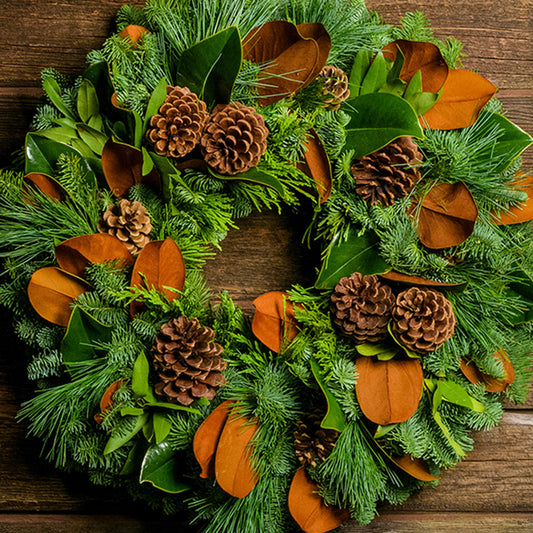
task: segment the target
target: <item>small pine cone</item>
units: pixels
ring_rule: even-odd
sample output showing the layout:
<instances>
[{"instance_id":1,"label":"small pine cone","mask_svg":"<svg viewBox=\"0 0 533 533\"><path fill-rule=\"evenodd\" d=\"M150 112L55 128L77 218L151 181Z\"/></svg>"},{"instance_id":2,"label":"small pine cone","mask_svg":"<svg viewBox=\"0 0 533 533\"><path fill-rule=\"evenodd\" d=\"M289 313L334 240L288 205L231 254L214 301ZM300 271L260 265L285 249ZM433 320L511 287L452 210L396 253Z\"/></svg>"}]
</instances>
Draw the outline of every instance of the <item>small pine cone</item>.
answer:
<instances>
[{"instance_id":1,"label":"small pine cone","mask_svg":"<svg viewBox=\"0 0 533 533\"><path fill-rule=\"evenodd\" d=\"M325 79L324 94L329 97L324 102L323 107L331 111L339 110L342 102L348 99L350 94L348 77L342 69L329 65L325 65L319 74L320 77Z\"/></svg>"},{"instance_id":2,"label":"small pine cone","mask_svg":"<svg viewBox=\"0 0 533 533\"><path fill-rule=\"evenodd\" d=\"M332 451L340 432L334 430L321 428L320 424L323 417L316 413L310 413L307 417L305 421L299 421L294 432L294 445L295 453L302 466L309 466L316 467L318 463L325 461Z\"/></svg>"},{"instance_id":3,"label":"small pine cone","mask_svg":"<svg viewBox=\"0 0 533 533\"><path fill-rule=\"evenodd\" d=\"M233 175L244 172L257 165L267 146L266 140L269 133L262 116L252 107L247 107L239 102L233 102L225 105L221 103L215 107L201 139L202 151L207 164L221 174Z\"/></svg>"},{"instance_id":4,"label":"small pine cone","mask_svg":"<svg viewBox=\"0 0 533 533\"><path fill-rule=\"evenodd\" d=\"M154 145L154 151L161 156L178 158L184 156L193 150L199 142L205 125L209 117L206 104L198 98L198 96L187 88L167 86L167 97L159 109L159 113L151 117L146 135L147 139Z\"/></svg>"},{"instance_id":5,"label":"small pine cone","mask_svg":"<svg viewBox=\"0 0 533 533\"><path fill-rule=\"evenodd\" d=\"M385 336L390 318L394 301L394 296L390 287L381 283L376 275L364 276L357 272L350 276L342 278L336 286L331 297L331 310L333 323L346 335L353 337L358 344L369 342L377 342Z\"/></svg>"},{"instance_id":6,"label":"small pine cone","mask_svg":"<svg viewBox=\"0 0 533 533\"><path fill-rule=\"evenodd\" d=\"M398 294L393 311L392 329L400 342L413 351L425 353L434 351L453 335L456 321L451 302L440 292L431 289L412 287Z\"/></svg>"},{"instance_id":7,"label":"small pine cone","mask_svg":"<svg viewBox=\"0 0 533 533\"><path fill-rule=\"evenodd\" d=\"M98 231L101 233L108 233L116 237L127 246L128 250L133 254L137 254L150 240L149 235L152 230L150 218L145 207L138 201L131 202L126 199L121 199L118 205L110 205L103 214L98 224Z\"/></svg>"},{"instance_id":8,"label":"small pine cone","mask_svg":"<svg viewBox=\"0 0 533 533\"><path fill-rule=\"evenodd\" d=\"M219 387L225 385L226 381L221 372L226 368L226 362L220 356L223 350L222 346L214 342L214 333L211 328L201 326L196 318L189 319L183 315L162 325L160 332L156 337L153 349L154 365L160 380L155 386L155 393L165 397L166 401L187 406L197 399L204 397L209 400L213 399Z\"/></svg>"},{"instance_id":9,"label":"small pine cone","mask_svg":"<svg viewBox=\"0 0 533 533\"><path fill-rule=\"evenodd\" d=\"M356 192L370 204L375 206L379 201L384 206L391 206L395 200L407 196L421 177L417 166L422 160L422 154L410 137L400 137L379 150L364 157L353 164L351 168L351 172L356 182Z\"/></svg>"}]
</instances>

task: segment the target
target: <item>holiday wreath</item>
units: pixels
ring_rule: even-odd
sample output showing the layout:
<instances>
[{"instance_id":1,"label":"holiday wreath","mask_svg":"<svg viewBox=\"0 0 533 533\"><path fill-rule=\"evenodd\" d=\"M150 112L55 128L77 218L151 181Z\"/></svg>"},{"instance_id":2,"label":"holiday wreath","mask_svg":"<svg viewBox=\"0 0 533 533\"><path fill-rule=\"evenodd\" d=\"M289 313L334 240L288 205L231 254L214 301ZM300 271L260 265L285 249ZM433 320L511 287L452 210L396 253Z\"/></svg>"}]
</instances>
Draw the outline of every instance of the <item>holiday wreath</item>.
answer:
<instances>
[{"instance_id":1,"label":"holiday wreath","mask_svg":"<svg viewBox=\"0 0 533 533\"><path fill-rule=\"evenodd\" d=\"M502 399L526 400L533 347L533 260L531 178L519 172L520 155L533 139L504 116L490 81L461 67L461 43L435 40L422 13L408 14L399 28L386 26L359 1L339 0L149 0L145 8L122 7L118 16L118 32L88 56L89 69L72 83L50 68L42 75L47 101L38 110L26 139L23 172L2 171L0 201L2 256L10 281L1 285L0 302L13 310L16 333L30 346L29 378L36 381L36 395L22 406L20 417L43 443L43 455L61 469L85 471L94 483L123 487L168 513L189 509L191 520L211 532L330 531L352 516L364 525L373 519L378 502L401 503L415 490L438 481L440 469L454 466L472 447L471 431L495 427L502 414ZM307 237L323 249L315 285L259 296L252 324L225 291L212 302L201 269L238 218L257 208L273 209L312 204Z\"/></svg>"}]
</instances>

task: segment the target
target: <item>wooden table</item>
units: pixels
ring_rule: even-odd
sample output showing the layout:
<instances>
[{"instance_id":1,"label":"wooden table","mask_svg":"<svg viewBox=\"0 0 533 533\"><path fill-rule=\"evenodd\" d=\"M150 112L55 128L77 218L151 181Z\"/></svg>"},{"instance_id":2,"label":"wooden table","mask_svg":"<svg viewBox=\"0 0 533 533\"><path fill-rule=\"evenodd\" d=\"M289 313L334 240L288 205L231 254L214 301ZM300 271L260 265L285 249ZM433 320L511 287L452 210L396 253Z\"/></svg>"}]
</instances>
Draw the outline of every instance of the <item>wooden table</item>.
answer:
<instances>
[{"instance_id":1,"label":"wooden table","mask_svg":"<svg viewBox=\"0 0 533 533\"><path fill-rule=\"evenodd\" d=\"M161 518L109 490L89 485L83 476L58 473L38 457L39 444L24 438L24 427L13 422L18 406L30 393L30 386L24 379L25 356L22 348L9 333L9 318L3 312L0 369L0 533L123 532L184 531L175 518ZM351 522L342 529L346 532L469 532L489 530L493 533L533 530L533 401L532 397L524 406L508 408L499 429L475 435L476 450L452 471L445 473L438 488L425 490L400 508L383 507L380 518L364 529ZM82 72L86 52L101 45L111 28L113 17L121 3L117 0L3 0L0 4L0 166L7 166L11 152L22 144L35 105L41 93L39 75L42 68L52 66L69 75ZM440 38L453 34L466 45L465 67L479 71L501 89L499 96L507 107L509 119L533 133L533 0L368 0L369 8L379 10L386 22L396 23L406 11L424 10ZM299 245L299 230L289 216L253 215L240 222L240 231L232 231L223 245L223 250L207 269L213 289L224 288L249 311L253 298L266 291L287 288L294 282L311 283L314 274L308 265L306 250ZM526 167L533 170L533 152L531 148L525 157Z\"/></svg>"}]
</instances>

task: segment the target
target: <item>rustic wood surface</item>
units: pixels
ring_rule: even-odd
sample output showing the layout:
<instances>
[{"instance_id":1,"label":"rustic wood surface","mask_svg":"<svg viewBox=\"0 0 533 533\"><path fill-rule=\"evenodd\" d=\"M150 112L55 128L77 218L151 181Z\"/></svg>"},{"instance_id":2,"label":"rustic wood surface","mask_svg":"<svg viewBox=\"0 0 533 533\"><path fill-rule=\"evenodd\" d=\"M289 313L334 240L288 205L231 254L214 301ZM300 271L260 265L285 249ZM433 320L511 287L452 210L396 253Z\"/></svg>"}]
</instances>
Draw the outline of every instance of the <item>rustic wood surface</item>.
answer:
<instances>
[{"instance_id":1,"label":"rustic wood surface","mask_svg":"<svg viewBox=\"0 0 533 533\"><path fill-rule=\"evenodd\" d=\"M176 518L162 518L128 501L125 496L90 485L83 476L59 473L39 458L39 443L24 438L24 428L13 421L19 405L32 392L24 377L24 351L9 332L8 316L2 312L1 330L2 344L0 360L0 533L77 532L112 533L161 531L162 527L185 533L185 527L176 525ZM397 509L390 506L382 508L380 517L365 528L349 522L342 529L345 533L372 532L471 532L490 529L493 533L533 531L533 401L532 397L523 407L508 406L501 425L491 432L475 434L475 450L453 470L445 473L439 486L425 490ZM42 93L39 81L40 71L47 66L56 67L68 76L82 72L86 53L101 44L112 27L113 16L122 2L115 0L1 0L0 9L0 166L8 166L13 152L22 144L34 107ZM379 11L386 22L395 24L406 11L424 10L440 38L453 35L463 41L468 57L464 60L465 68L477 70L501 89L500 96L507 108L509 117L526 130L533 132L533 0L367 0L368 7ZM294 215L255 214L240 222L240 230L231 232L216 259L206 273L214 289L226 289L246 310L251 310L253 299L264 291L288 288L293 282L310 283L313 279L313 258L300 243L302 217ZM528 168L533 170L533 152L530 148L524 159Z\"/></svg>"}]
</instances>

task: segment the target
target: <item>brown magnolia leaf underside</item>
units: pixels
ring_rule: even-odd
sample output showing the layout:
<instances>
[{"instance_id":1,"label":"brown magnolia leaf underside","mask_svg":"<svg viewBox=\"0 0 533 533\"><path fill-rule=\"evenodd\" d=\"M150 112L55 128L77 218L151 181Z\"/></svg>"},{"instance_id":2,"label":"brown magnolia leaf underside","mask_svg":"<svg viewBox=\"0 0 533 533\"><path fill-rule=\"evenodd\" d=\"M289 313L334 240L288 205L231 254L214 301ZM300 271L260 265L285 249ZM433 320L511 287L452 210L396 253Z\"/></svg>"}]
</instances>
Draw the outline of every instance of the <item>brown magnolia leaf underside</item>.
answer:
<instances>
[{"instance_id":1,"label":"brown magnolia leaf underside","mask_svg":"<svg viewBox=\"0 0 533 533\"><path fill-rule=\"evenodd\" d=\"M47 267L38 270L32 275L28 287L28 294L30 302L35 310L42 318L60 326L67 327L69 322L72 311L71 307L74 300L81 294L87 291L90 287L85 281L69 273L55 267Z\"/></svg>"},{"instance_id":2,"label":"brown magnolia leaf underside","mask_svg":"<svg viewBox=\"0 0 533 533\"><path fill-rule=\"evenodd\" d=\"M423 245L432 249L441 249L457 245L465 241L472 234L478 214L478 208L470 192L463 182L451 183L438 183L431 189L423 200L419 214L417 232Z\"/></svg>"},{"instance_id":3,"label":"brown magnolia leaf underside","mask_svg":"<svg viewBox=\"0 0 533 533\"><path fill-rule=\"evenodd\" d=\"M255 486L259 478L257 473L253 469L251 463L251 451L250 442L258 428L258 424L253 424L246 418L232 415L227 420L222 431L217 447L215 461L215 471L217 482L224 491L237 498L245 498Z\"/></svg>"},{"instance_id":4,"label":"brown magnolia leaf underside","mask_svg":"<svg viewBox=\"0 0 533 533\"><path fill-rule=\"evenodd\" d=\"M132 146L114 141L110 138L105 144L102 155L102 166L105 178L113 194L117 197L121 197L127 194L128 190L134 185L139 183L143 183L157 190L160 190L160 180L158 172L154 167L150 173L145 176L142 175L143 156L141 151Z\"/></svg>"},{"instance_id":5,"label":"brown magnolia leaf underside","mask_svg":"<svg viewBox=\"0 0 533 533\"><path fill-rule=\"evenodd\" d=\"M476 120L480 112L497 91L496 87L482 76L471 71L459 69L451 69L444 84L441 97L435 105L422 116L422 121L428 128L445 130L462 128L472 125Z\"/></svg>"},{"instance_id":6,"label":"brown magnolia leaf underside","mask_svg":"<svg viewBox=\"0 0 533 533\"><path fill-rule=\"evenodd\" d=\"M398 40L386 46L383 50L384 56L388 59L395 61L399 48L404 56L404 64L399 77L404 81L408 83L419 70L421 71L423 91L435 94L439 92L445 83L448 76L449 68L441 53L439 48L434 44L426 42L403 40Z\"/></svg>"},{"instance_id":7,"label":"brown magnolia leaf underside","mask_svg":"<svg viewBox=\"0 0 533 533\"><path fill-rule=\"evenodd\" d=\"M449 288L458 287L464 285L464 282L450 283L436 281L418 276L405 274L395 271L390 271L383 274L379 274L380 277L388 280L394 282L411 285L429 287L436 287Z\"/></svg>"},{"instance_id":8,"label":"brown magnolia leaf underside","mask_svg":"<svg viewBox=\"0 0 533 533\"><path fill-rule=\"evenodd\" d=\"M526 222L533 220L533 176L522 174L522 177L518 180L513 182L511 186L527 193L528 199L523 203L509 208L506 212L502 213L498 216L495 215L494 222L497 225L505 225Z\"/></svg>"},{"instance_id":9,"label":"brown magnolia leaf underside","mask_svg":"<svg viewBox=\"0 0 533 533\"><path fill-rule=\"evenodd\" d=\"M125 381L125 379L121 379L114 382L107 388L102 397L100 403L100 413L94 415L94 420L99 424L101 424L103 420L101 413L105 413L107 411L112 407L113 403L112 398L116 391L117 392Z\"/></svg>"},{"instance_id":10,"label":"brown magnolia leaf underside","mask_svg":"<svg viewBox=\"0 0 533 533\"><path fill-rule=\"evenodd\" d=\"M132 44L136 44L142 39L144 35L150 33L147 29L141 26L137 25L128 25L119 34L121 37L129 39Z\"/></svg>"},{"instance_id":11,"label":"brown magnolia leaf underside","mask_svg":"<svg viewBox=\"0 0 533 533\"><path fill-rule=\"evenodd\" d=\"M53 200L62 201L67 195L67 193L63 187L54 179L47 175L38 173L30 173L24 176L22 188L23 200L27 203L32 203L28 197L28 192L31 188L36 189Z\"/></svg>"},{"instance_id":12,"label":"brown magnolia leaf underside","mask_svg":"<svg viewBox=\"0 0 533 533\"><path fill-rule=\"evenodd\" d=\"M119 260L118 265L121 268L134 264L134 258L125 245L118 239L114 236L109 234L101 233L97 234L85 235L69 239L56 246L55 250L57 262L62 269L81 277L85 276L85 269L91 263L101 263L115 260Z\"/></svg>"},{"instance_id":13,"label":"brown magnolia leaf underside","mask_svg":"<svg viewBox=\"0 0 533 533\"><path fill-rule=\"evenodd\" d=\"M482 372L472 361L468 362L464 359L461 360L460 365L461 370L465 376L471 383L476 384L483 383L487 392L498 393L503 392L509 384L512 384L515 380L515 370L506 352L502 349L495 353L493 357L498 359L502 362L504 373L504 378L499 379Z\"/></svg>"},{"instance_id":14,"label":"brown magnolia leaf underside","mask_svg":"<svg viewBox=\"0 0 533 533\"><path fill-rule=\"evenodd\" d=\"M317 186L320 202L323 203L328 199L331 193L333 183L333 179L331 165L323 144L316 131L313 128L304 146L304 157L305 161L297 165L299 169L314 180Z\"/></svg>"},{"instance_id":15,"label":"brown magnolia leaf underside","mask_svg":"<svg viewBox=\"0 0 533 533\"><path fill-rule=\"evenodd\" d=\"M401 457L391 457L392 461L401 469L416 479L423 481L435 481L439 479L439 477L434 476L430 473L428 464L423 459L414 457L410 455L405 455Z\"/></svg>"},{"instance_id":16,"label":"brown magnolia leaf underside","mask_svg":"<svg viewBox=\"0 0 533 533\"><path fill-rule=\"evenodd\" d=\"M221 434L228 418L229 408L233 402L229 401L225 401L214 410L204 421L198 429L194 437L193 444L193 452L202 470L200 477L205 478L211 478L215 477L215 457L217 448Z\"/></svg>"},{"instance_id":17,"label":"brown magnolia leaf underside","mask_svg":"<svg viewBox=\"0 0 533 533\"><path fill-rule=\"evenodd\" d=\"M289 300L287 294L280 291L273 291L264 294L255 299L253 303L256 309L252 323L252 330L255 336L266 346L271 350L277 353L281 350L282 346L289 345L298 333L293 304Z\"/></svg>"},{"instance_id":18,"label":"brown magnolia leaf underside","mask_svg":"<svg viewBox=\"0 0 533 533\"><path fill-rule=\"evenodd\" d=\"M356 367L358 375L356 385L356 392L358 400L364 415L373 422L380 425L385 425L402 422L409 419L417 409L423 390L423 373L419 359L380 361L371 357L359 357L356 362Z\"/></svg>"},{"instance_id":19,"label":"brown magnolia leaf underside","mask_svg":"<svg viewBox=\"0 0 533 533\"><path fill-rule=\"evenodd\" d=\"M182 254L179 248L171 238L168 238L163 241L150 241L140 252L134 265L131 282L131 287L137 287L146 286L146 288L153 289L164 293L167 298L171 301L177 298L179 294L164 287L171 287L179 291L183 290L185 279L185 266ZM134 301L129 308L132 316L144 307L142 303Z\"/></svg>"},{"instance_id":20,"label":"brown magnolia leaf underside","mask_svg":"<svg viewBox=\"0 0 533 533\"><path fill-rule=\"evenodd\" d=\"M308 479L304 468L300 468L296 473L291 484L288 499L289 510L293 518L305 533L325 533L338 527L350 518L350 514L348 510L342 510L333 506L327 506L318 492L319 488L315 483Z\"/></svg>"}]
</instances>

